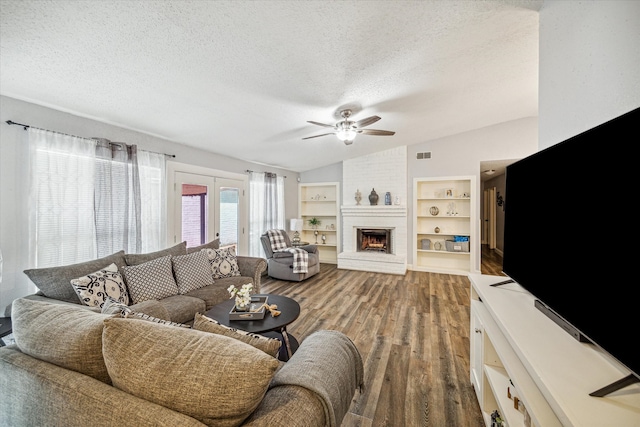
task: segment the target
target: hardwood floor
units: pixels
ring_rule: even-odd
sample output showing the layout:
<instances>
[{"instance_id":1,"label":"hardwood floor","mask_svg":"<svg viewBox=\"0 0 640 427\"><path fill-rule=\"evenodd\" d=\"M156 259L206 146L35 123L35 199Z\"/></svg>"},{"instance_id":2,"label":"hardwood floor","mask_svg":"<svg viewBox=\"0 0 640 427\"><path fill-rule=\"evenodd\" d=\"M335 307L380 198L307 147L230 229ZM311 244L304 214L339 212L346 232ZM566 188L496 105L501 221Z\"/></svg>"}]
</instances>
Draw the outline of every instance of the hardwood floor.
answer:
<instances>
[{"instance_id":1,"label":"hardwood floor","mask_svg":"<svg viewBox=\"0 0 640 427\"><path fill-rule=\"evenodd\" d=\"M470 283L466 276L409 271L404 276L337 269L333 264L321 264L321 273L303 282L289 282L263 277L261 292L285 295L295 299L301 306L301 316L286 329L300 341L315 331L322 329L332 329L342 331L354 341L364 360L365 384L363 393L356 392L349 412L342 421L342 427L368 426L475 427L484 426L476 396L469 378L469 328ZM495 274L501 269L501 257L487 256L485 273L485 257L483 252L482 273Z\"/></svg>"}]
</instances>

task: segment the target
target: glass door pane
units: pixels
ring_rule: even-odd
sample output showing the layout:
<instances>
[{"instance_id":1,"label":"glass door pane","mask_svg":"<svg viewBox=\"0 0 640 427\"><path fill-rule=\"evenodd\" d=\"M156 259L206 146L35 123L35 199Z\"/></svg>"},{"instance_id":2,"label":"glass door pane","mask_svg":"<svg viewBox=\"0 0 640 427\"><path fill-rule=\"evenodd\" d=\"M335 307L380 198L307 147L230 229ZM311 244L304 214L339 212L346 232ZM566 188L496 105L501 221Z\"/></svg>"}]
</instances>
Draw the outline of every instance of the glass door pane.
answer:
<instances>
[{"instance_id":1,"label":"glass door pane","mask_svg":"<svg viewBox=\"0 0 640 427\"><path fill-rule=\"evenodd\" d=\"M215 182L213 178L195 174L176 172L175 177L175 201L176 231L180 231L175 242L186 241L188 247L200 246L214 239L214 210L210 205L215 202L215 193L213 193Z\"/></svg>"},{"instance_id":2,"label":"glass door pane","mask_svg":"<svg viewBox=\"0 0 640 427\"><path fill-rule=\"evenodd\" d=\"M215 216L218 220L217 228L220 241L220 247L233 247L235 252L238 253L238 246L240 239L240 199L241 183L235 180L216 178L216 193L218 202L215 206L216 212Z\"/></svg>"},{"instance_id":3,"label":"glass door pane","mask_svg":"<svg viewBox=\"0 0 640 427\"><path fill-rule=\"evenodd\" d=\"M188 247L198 246L207 243L208 226L207 222L208 212L208 187L206 186L191 184L182 184L181 200L182 212L181 230L182 240L186 240Z\"/></svg>"}]
</instances>

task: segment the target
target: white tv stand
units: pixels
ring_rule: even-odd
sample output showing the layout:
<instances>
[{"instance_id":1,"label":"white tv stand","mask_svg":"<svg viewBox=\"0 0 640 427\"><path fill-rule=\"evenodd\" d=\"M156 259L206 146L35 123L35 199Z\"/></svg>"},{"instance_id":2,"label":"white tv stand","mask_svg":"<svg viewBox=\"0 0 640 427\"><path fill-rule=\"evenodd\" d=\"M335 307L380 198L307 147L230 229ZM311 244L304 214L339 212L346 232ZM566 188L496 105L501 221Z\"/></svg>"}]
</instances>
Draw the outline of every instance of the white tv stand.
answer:
<instances>
[{"instance_id":1,"label":"white tv stand","mask_svg":"<svg viewBox=\"0 0 640 427\"><path fill-rule=\"evenodd\" d=\"M496 287L490 285L506 280L504 276L470 274L471 289L470 376L487 426L491 425L491 413L497 409L508 427L545 427L562 426L587 427L591 426L640 427L640 383L633 384L602 397L591 397L590 393L628 375L629 371L603 351L592 344L579 342L534 307L535 298L517 283L509 283ZM514 409L514 396L523 402L519 409Z\"/></svg>"}]
</instances>

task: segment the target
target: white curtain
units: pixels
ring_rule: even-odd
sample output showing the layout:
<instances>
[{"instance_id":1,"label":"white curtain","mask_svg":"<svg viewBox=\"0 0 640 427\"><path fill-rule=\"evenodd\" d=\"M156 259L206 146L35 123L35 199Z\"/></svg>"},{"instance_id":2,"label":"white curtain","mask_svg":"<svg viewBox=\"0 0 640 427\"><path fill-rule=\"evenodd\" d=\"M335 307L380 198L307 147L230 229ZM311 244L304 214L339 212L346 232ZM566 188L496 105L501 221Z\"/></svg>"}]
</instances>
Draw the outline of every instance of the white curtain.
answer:
<instances>
[{"instance_id":1,"label":"white curtain","mask_svg":"<svg viewBox=\"0 0 640 427\"><path fill-rule=\"evenodd\" d=\"M29 127L28 132L30 159L30 186L29 205L30 267L42 267L64 265L94 259L123 249L128 252L150 252L163 249L166 241L165 174L165 155L139 150L140 164L135 163L136 148L122 143L113 144L105 140L98 141Z\"/></svg>"},{"instance_id":2,"label":"white curtain","mask_svg":"<svg viewBox=\"0 0 640 427\"><path fill-rule=\"evenodd\" d=\"M260 236L267 230L275 228L281 229L285 229L284 179L284 177L271 173L255 172L251 172L249 184L250 188L250 235L249 255L261 257L265 256L260 240Z\"/></svg>"},{"instance_id":3,"label":"white curtain","mask_svg":"<svg viewBox=\"0 0 640 427\"><path fill-rule=\"evenodd\" d=\"M29 252L31 259L29 265L40 267L63 265L88 260L96 257L96 236L94 218L94 187L96 142L88 139L32 128L28 129L30 155Z\"/></svg>"},{"instance_id":4,"label":"white curtain","mask_svg":"<svg viewBox=\"0 0 640 427\"><path fill-rule=\"evenodd\" d=\"M138 150L138 158L140 185L141 211L141 230L142 242L141 253L146 253L166 248L167 223L166 200L166 158L164 154Z\"/></svg>"}]
</instances>

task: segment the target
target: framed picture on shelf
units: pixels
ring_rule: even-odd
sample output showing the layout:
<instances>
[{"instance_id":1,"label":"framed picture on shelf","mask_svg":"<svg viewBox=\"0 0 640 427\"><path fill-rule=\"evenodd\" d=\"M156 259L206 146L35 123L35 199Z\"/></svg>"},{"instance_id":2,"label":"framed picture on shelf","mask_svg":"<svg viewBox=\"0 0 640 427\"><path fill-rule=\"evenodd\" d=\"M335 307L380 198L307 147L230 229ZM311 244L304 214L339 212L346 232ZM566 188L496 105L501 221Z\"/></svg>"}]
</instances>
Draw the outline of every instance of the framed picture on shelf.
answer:
<instances>
[{"instance_id":1,"label":"framed picture on shelf","mask_svg":"<svg viewBox=\"0 0 640 427\"><path fill-rule=\"evenodd\" d=\"M452 188L448 188L444 190L444 197L447 198L452 198L454 197L453 193L453 189Z\"/></svg>"}]
</instances>

